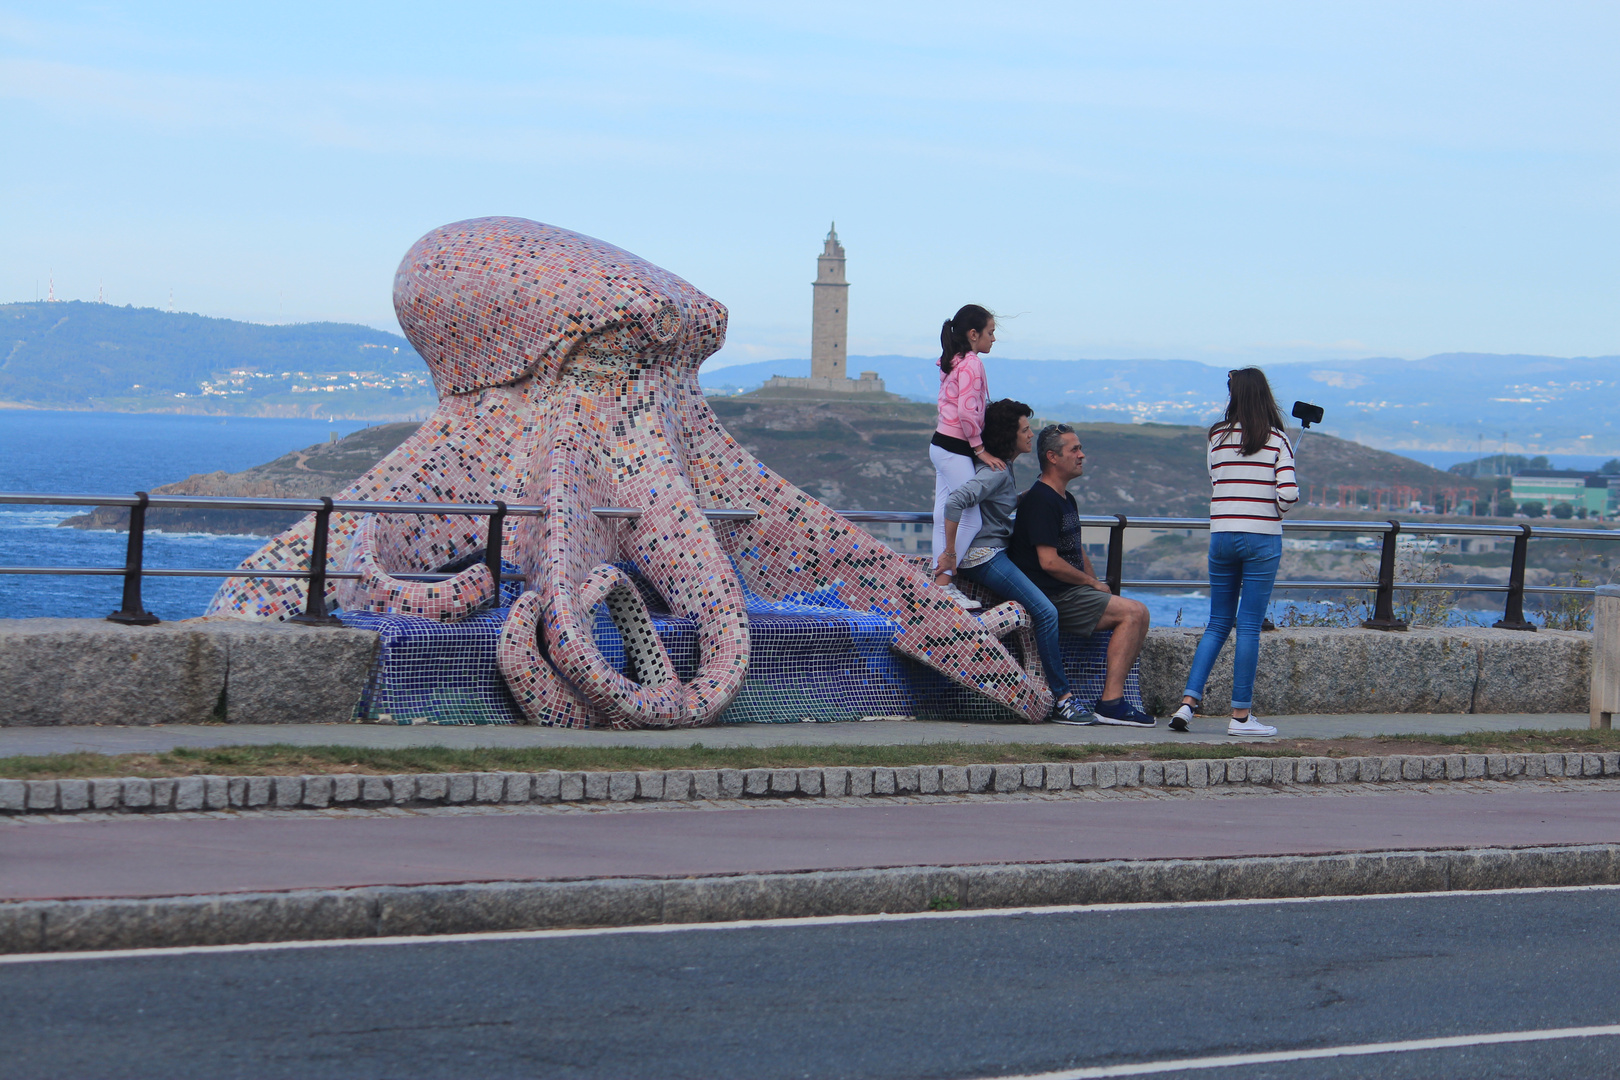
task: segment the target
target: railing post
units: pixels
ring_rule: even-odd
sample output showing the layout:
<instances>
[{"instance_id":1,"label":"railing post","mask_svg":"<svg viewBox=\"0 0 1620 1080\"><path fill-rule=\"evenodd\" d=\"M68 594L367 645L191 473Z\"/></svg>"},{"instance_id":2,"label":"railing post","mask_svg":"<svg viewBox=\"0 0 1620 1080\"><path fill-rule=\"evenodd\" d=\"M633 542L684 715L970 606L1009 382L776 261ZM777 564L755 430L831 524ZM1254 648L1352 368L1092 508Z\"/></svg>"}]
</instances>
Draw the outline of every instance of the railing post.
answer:
<instances>
[{"instance_id":1,"label":"railing post","mask_svg":"<svg viewBox=\"0 0 1620 1080\"><path fill-rule=\"evenodd\" d=\"M108 621L128 625L152 625L161 622L156 616L144 609L142 598L142 575L145 513L149 502L149 494L143 491L136 493L137 502L130 510L122 600L120 609L107 617Z\"/></svg>"},{"instance_id":2,"label":"railing post","mask_svg":"<svg viewBox=\"0 0 1620 1080\"><path fill-rule=\"evenodd\" d=\"M1520 526L1522 532L1515 539L1510 572L1508 596L1503 619L1493 624L1493 628L1535 632L1535 624L1525 619L1523 612L1523 602L1528 544L1533 528L1526 524Z\"/></svg>"},{"instance_id":3,"label":"railing post","mask_svg":"<svg viewBox=\"0 0 1620 1080\"><path fill-rule=\"evenodd\" d=\"M1121 594L1122 570L1124 547L1124 536L1127 523L1126 515L1115 515L1117 523L1109 528L1110 533L1105 580L1111 593L1116 596Z\"/></svg>"},{"instance_id":4,"label":"railing post","mask_svg":"<svg viewBox=\"0 0 1620 1080\"><path fill-rule=\"evenodd\" d=\"M341 620L327 613L325 603L327 550L330 517L333 506L333 498L322 497L322 508L316 511L309 562L309 578L307 584L306 608L303 613L292 617L291 622L309 625L341 625Z\"/></svg>"},{"instance_id":5,"label":"railing post","mask_svg":"<svg viewBox=\"0 0 1620 1080\"><path fill-rule=\"evenodd\" d=\"M486 565L494 579L495 587L494 607L500 607L502 599L502 556L504 521L507 511L507 504L500 500L494 500L495 511L489 515L486 542Z\"/></svg>"},{"instance_id":6,"label":"railing post","mask_svg":"<svg viewBox=\"0 0 1620 1080\"><path fill-rule=\"evenodd\" d=\"M1393 593L1396 565L1397 537L1399 533L1399 522L1391 520L1389 530L1384 534L1373 617L1363 623L1364 628L1392 631L1404 631L1409 629L1408 624L1393 617Z\"/></svg>"}]
</instances>

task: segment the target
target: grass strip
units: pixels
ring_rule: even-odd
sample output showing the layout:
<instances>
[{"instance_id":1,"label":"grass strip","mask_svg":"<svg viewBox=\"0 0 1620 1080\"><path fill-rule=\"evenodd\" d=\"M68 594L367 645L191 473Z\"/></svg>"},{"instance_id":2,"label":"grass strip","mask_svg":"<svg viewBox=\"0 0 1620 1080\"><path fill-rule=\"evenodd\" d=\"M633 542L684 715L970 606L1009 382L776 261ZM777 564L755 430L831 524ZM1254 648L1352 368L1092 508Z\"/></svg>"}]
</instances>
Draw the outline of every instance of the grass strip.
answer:
<instances>
[{"instance_id":1,"label":"grass strip","mask_svg":"<svg viewBox=\"0 0 1620 1080\"><path fill-rule=\"evenodd\" d=\"M1556 731L1522 730L1454 735L1398 735L1367 738L1279 740L1259 744L1174 742L1139 744L976 743L950 742L886 745L792 745L761 747L706 747L701 742L679 747L497 747L464 749L443 747L369 748L331 745L299 746L284 744L175 749L167 752L108 755L83 752L52 755L0 757L0 779L46 779L131 776L153 778L203 774L272 775L343 773L382 775L401 773L485 771L616 771L631 770L995 764L1072 761L1221 759L1244 756L1270 757L1458 753L1620 752L1620 730L1565 729Z\"/></svg>"}]
</instances>

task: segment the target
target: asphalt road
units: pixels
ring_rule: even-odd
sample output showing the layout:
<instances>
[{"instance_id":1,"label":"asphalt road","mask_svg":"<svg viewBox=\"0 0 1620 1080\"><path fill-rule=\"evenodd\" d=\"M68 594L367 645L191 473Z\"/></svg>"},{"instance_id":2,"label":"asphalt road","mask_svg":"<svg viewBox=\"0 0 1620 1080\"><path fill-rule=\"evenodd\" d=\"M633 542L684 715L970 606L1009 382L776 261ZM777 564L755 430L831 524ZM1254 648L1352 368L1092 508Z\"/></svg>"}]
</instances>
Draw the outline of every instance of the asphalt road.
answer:
<instances>
[{"instance_id":1,"label":"asphalt road","mask_svg":"<svg viewBox=\"0 0 1620 1080\"><path fill-rule=\"evenodd\" d=\"M1620 1022L1620 890L1605 889L1106 910L595 934L0 963L0 1055L6 1077L322 1078L435 1077L968 1078L1034 1074L1092 1066ZM1204 1077L1620 1077L1620 1037L1596 1037L1159 1074Z\"/></svg>"}]
</instances>

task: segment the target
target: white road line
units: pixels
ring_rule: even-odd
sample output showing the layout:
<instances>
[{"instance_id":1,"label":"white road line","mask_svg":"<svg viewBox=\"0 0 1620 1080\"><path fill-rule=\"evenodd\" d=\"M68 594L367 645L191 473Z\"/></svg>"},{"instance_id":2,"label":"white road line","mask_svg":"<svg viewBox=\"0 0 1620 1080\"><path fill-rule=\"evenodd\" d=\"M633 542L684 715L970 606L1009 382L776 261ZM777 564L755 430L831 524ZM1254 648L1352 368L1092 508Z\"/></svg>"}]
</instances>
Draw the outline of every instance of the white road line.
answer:
<instances>
[{"instance_id":1,"label":"white road line","mask_svg":"<svg viewBox=\"0 0 1620 1080\"><path fill-rule=\"evenodd\" d=\"M484 932L196 946L0 955L0 965L47 962L79 961L311 949L516 941L599 936L846 925L924 920L973 919L1028 915L1090 914L1248 906L1339 903L1620 890L1620 885L1597 885L1467 890L1285 898L1066 905L791 918L584 928Z\"/></svg>"},{"instance_id":2,"label":"white road line","mask_svg":"<svg viewBox=\"0 0 1620 1080\"><path fill-rule=\"evenodd\" d=\"M1521 1043L1620 1035L1620 1024L1601 1026L1494 1033L1321 1048L1183 1059L1115 1066L1089 1067L1063 1071L991 1078L984 1080L1089 1080L1263 1064L1513 1043Z\"/></svg>"}]
</instances>

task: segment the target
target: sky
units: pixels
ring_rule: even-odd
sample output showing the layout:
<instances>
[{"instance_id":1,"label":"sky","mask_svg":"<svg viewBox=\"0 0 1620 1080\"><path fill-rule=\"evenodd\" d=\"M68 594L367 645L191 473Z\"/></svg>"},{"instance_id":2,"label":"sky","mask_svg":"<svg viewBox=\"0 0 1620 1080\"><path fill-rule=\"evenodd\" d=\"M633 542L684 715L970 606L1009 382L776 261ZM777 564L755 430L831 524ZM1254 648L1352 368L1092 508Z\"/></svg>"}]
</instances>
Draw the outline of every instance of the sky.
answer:
<instances>
[{"instance_id":1,"label":"sky","mask_svg":"<svg viewBox=\"0 0 1620 1080\"><path fill-rule=\"evenodd\" d=\"M391 276L409 244L436 225L489 214L525 216L600 237L676 272L730 307L730 340L711 365L808 356L813 261L832 219L849 254L851 355L935 353L940 322L964 302L999 312L999 352L1026 359L1183 358L1221 365L1469 352L1620 355L1620 6L1612 3L947 3L814 3L146 4L0 3L0 302L56 295L266 322L345 320L392 329Z\"/></svg>"}]
</instances>

